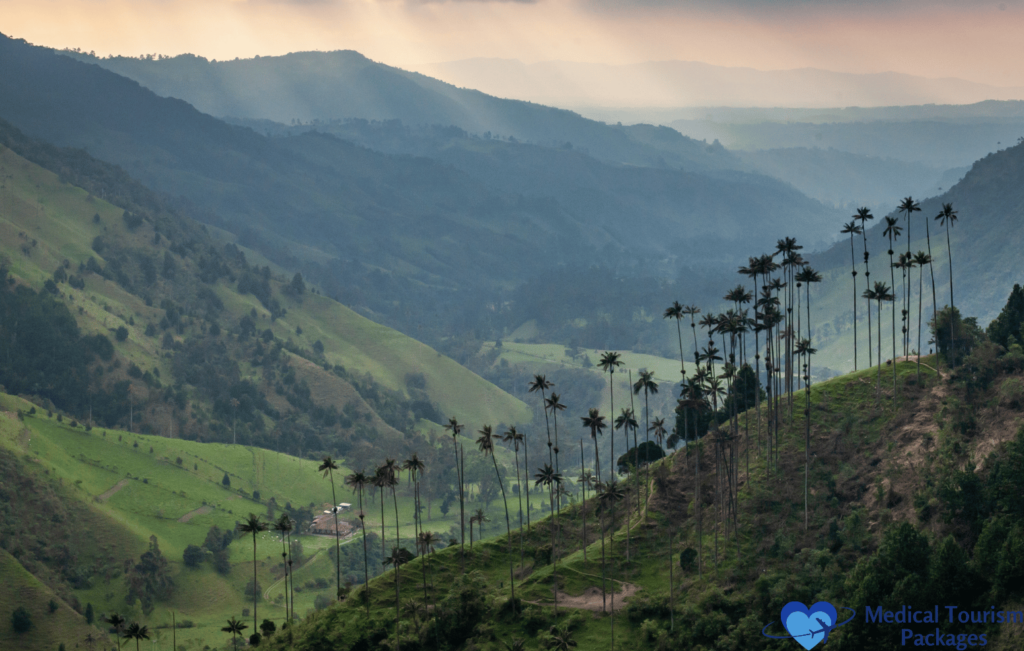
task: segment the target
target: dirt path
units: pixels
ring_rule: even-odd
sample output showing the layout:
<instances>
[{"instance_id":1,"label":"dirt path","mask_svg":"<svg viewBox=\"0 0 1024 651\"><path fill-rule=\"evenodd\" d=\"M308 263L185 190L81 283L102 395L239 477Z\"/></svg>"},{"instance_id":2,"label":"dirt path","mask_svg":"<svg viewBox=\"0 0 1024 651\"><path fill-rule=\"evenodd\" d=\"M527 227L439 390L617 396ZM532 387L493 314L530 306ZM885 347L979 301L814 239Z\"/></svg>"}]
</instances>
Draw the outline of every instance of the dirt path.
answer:
<instances>
[{"instance_id":1,"label":"dirt path","mask_svg":"<svg viewBox=\"0 0 1024 651\"><path fill-rule=\"evenodd\" d=\"M604 610L601 589L595 586L586 589L582 595L574 596L558 592L558 605L562 607L587 610L597 612ZM625 600L637 592L638 588L635 584L622 583L622 590L615 593L615 598L614 612L620 612L625 605ZM612 611L611 596L609 593L607 601L607 610Z\"/></svg>"},{"instance_id":2,"label":"dirt path","mask_svg":"<svg viewBox=\"0 0 1024 651\"><path fill-rule=\"evenodd\" d=\"M97 497L100 502L104 502L114 495L128 484L130 480L126 478L121 480L112 487Z\"/></svg>"},{"instance_id":3,"label":"dirt path","mask_svg":"<svg viewBox=\"0 0 1024 651\"><path fill-rule=\"evenodd\" d=\"M207 505L205 505L192 511L187 513L177 520L180 523L186 523L193 518L197 516L212 512L214 507Z\"/></svg>"}]
</instances>

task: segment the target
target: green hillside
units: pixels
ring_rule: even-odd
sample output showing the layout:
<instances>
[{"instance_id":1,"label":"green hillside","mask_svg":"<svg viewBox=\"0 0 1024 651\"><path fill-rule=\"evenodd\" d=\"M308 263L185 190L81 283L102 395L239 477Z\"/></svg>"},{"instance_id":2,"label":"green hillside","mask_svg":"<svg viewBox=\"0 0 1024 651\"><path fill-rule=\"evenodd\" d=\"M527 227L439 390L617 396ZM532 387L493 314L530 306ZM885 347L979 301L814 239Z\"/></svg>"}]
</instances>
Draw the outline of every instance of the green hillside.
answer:
<instances>
[{"instance_id":1,"label":"green hillside","mask_svg":"<svg viewBox=\"0 0 1024 651\"><path fill-rule=\"evenodd\" d=\"M84 333L112 334L121 326L128 330L127 338L115 346L125 362L172 378L174 362L159 336L146 335L147 326L159 324L169 310L158 307L165 299L177 303L182 314L190 300L216 304L217 320L227 329L254 310L258 313L252 329L291 345L285 355L301 366L304 360L294 352L302 349L320 365L339 365L352 374L368 373L377 384L405 396L410 376L418 377L417 390L442 413L457 413L475 421L519 422L530 417L523 404L424 345L358 315L334 301L311 291L299 296L287 294L288 280L271 272L267 285L273 298L238 293L229 281L202 282L199 263L212 264L193 252L223 250L223 244L204 234L201 228L166 213L132 227L123 217L125 210L100 199L4 148L0 155L5 185L0 197L0 253L8 259L12 275L37 289L56 275L80 277L85 286L77 288L61 282L60 299L71 306ZM132 282L131 275L146 276L145 264L162 267L152 282ZM310 388L333 376L310 364ZM373 410L350 386L347 392L362 409ZM92 267L110 269L113 260L122 276L92 272ZM212 321L198 323L192 317L190 329L202 335ZM259 376L256 367L242 364L242 376ZM178 276L168 279L162 266L167 259ZM175 344L187 338L188 330L172 333ZM117 250L118 258L108 259L95 249L105 246L108 257ZM310 355L319 340L323 351ZM375 427L390 427L377 418ZM348 385L343 378L334 378L334 383ZM324 395L325 403L339 397ZM278 311L272 315L264 302Z\"/></svg>"},{"instance_id":2,"label":"green hillside","mask_svg":"<svg viewBox=\"0 0 1024 651\"><path fill-rule=\"evenodd\" d=\"M763 438L768 422L762 421L760 436L752 411L737 419L735 443L722 442L722 469L732 465L739 481L734 512L730 507L729 473L716 472L715 434L672 455L624 482L628 494L620 501L587 501L585 542L581 504L562 509L557 529L548 518L523 535L524 560L520 571L519 536L491 538L466 558L463 572L458 548L443 549L401 567L401 648L524 649L567 648L558 638L573 640L580 649L611 649L635 649L790 648L761 636L786 602L825 600L853 608L857 615L850 625L831 632L830 645L840 649L901 649L901 625L870 625L863 620L866 606L930 608L933 602L965 609L1022 610L1018 552L1024 533L1019 525L1024 433L1021 429L1020 348L999 354L983 343L963 368L984 368L984 380L970 370L950 372L934 357L925 358L920 384L915 363L898 364L898 405L892 406L893 376L864 370L815 385L811 393L809 526L804 526L804 395L798 393L792 421L783 403L777 462L767 466ZM341 604L316 614L289 634L273 637L271 649L393 648L395 640L395 572L372 581L369 617L357 591ZM1020 644L1024 626L1018 624L952 624L939 622L943 635L986 635L988 649L1014 649ZM604 610L601 593L603 571L611 585L619 586L612 625L610 588ZM511 560L521 613L515 615L507 578ZM696 448L701 447L701 500L694 500ZM935 627L911 625L915 634L932 633ZM556 573L560 606L556 615L553 588ZM703 536L698 538L698 508L703 518ZM552 536L559 562L550 562Z\"/></svg>"},{"instance_id":3,"label":"green hillside","mask_svg":"<svg viewBox=\"0 0 1024 651\"><path fill-rule=\"evenodd\" d=\"M316 471L318 463L258 448L188 441L84 426L46 416L41 408L18 398L0 395L0 460L10 459L14 471L4 481L48 485L89 538L87 544L77 544L73 564L78 583L70 588L63 570L50 571L53 561L49 554L22 556L36 571L72 600L79 613L90 603L96 615L117 611L151 628L169 626L172 610L179 622L192 622L177 634L186 649L199 649L208 644L219 644L222 622L252 605L243 592L251 577L252 539L238 533L227 548L227 572L217 571L211 559L192 569L181 560L188 545L202 546L212 526L228 532L253 511L267 519L287 511L304 531L313 517L331 504L331 484ZM333 538L302 533L293 537L301 545L302 557L296 573L296 612L303 617L321 605L314 603L318 596L333 596L334 586ZM175 587L168 597L156 600L152 612L127 604L122 565L148 549L150 536L155 536ZM284 623L280 537L268 531L258 536L259 582L267 598L259 607L260 617ZM436 504L424 513L422 526L445 537L458 520L458 504L444 516ZM403 484L398 491L403 544L409 546L413 521L411 490ZM344 541L360 564L343 563L345 579L362 581L361 541L358 535ZM366 527L379 546L380 518L375 496L366 495ZM501 504L482 502L479 485L471 486L466 509L484 508L496 524ZM358 496L340 482L349 470L342 466L335 472L337 500L357 504ZM82 636L78 628L63 623L43 639L68 642ZM432 461L425 471L425 479L444 476L439 466L446 450L438 450L442 457L436 460L424 449L420 457ZM5 548L16 550L28 544L12 532L1 535ZM388 539L392 542L395 524L390 496L384 513ZM8 589L0 590L0 604L14 603L19 597ZM32 517L51 518L47 507L37 507ZM8 520L25 526L30 516L23 513ZM543 496L534 496L536 511L545 503ZM4 561L25 569L8 556ZM371 569L371 576L380 573L379 565ZM162 640L171 633L161 628ZM342 518L355 522L351 514Z\"/></svg>"}]
</instances>

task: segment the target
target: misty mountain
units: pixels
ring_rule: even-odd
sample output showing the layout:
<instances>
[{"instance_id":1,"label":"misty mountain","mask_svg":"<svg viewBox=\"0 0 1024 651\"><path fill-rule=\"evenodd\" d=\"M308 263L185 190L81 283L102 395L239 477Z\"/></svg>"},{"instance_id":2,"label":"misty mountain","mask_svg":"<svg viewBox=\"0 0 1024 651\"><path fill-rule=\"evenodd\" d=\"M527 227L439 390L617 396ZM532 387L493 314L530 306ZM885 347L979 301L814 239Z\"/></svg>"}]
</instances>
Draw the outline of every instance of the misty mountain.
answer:
<instances>
[{"instance_id":1,"label":"misty mountain","mask_svg":"<svg viewBox=\"0 0 1024 651\"><path fill-rule=\"evenodd\" d=\"M459 86L472 87L489 94L576 109L587 107L684 107L707 106L760 107L792 107L875 106L968 103L991 99L1024 99L1024 89L999 87L953 78L933 79L899 73L853 74L810 68L766 71L740 67L729 67L689 61L665 61L618 65L579 62L549 61L527 64L517 60L485 58L463 60L415 66L416 70Z\"/></svg>"},{"instance_id":2,"label":"misty mountain","mask_svg":"<svg viewBox=\"0 0 1024 651\"><path fill-rule=\"evenodd\" d=\"M307 130L275 138L217 120L178 99L162 98L125 77L47 50L2 37L0 55L9 64L0 71L0 116L34 136L60 145L86 148L92 156L118 164L144 183L192 205L196 214L286 267L300 270L330 293L376 319L425 339L499 326L502 316L489 305L501 305L503 293L556 267L598 263L616 267L637 259L649 269L737 260L754 241L800 230L807 239L834 230L835 214L783 184L763 176L724 171L711 175L664 169L612 166L577 151L455 134L448 161L378 152L327 133Z\"/></svg>"},{"instance_id":3,"label":"misty mountain","mask_svg":"<svg viewBox=\"0 0 1024 651\"><path fill-rule=\"evenodd\" d=\"M508 138L557 147L569 144L607 162L644 166L669 164L691 170L736 166L719 156L707 156L704 144L665 129L653 134L615 128L568 111L523 101L506 100L373 61L354 51L292 53L282 56L229 61L210 61L192 54L158 59L121 57L101 58L77 52L62 52L67 55L97 65L134 80L159 95L184 99L204 113L221 117L270 120L284 124L326 122L351 118L380 121L397 120L412 126L427 125L456 126L473 135Z\"/></svg>"}]
</instances>

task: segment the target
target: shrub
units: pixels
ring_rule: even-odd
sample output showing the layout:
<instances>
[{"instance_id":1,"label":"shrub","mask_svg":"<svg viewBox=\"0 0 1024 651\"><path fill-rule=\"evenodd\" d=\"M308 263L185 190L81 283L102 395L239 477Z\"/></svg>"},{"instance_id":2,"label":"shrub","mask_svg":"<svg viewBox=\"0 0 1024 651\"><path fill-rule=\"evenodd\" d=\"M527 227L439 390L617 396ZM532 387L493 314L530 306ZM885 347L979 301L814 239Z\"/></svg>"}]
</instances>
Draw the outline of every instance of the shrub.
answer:
<instances>
[{"instance_id":1,"label":"shrub","mask_svg":"<svg viewBox=\"0 0 1024 651\"><path fill-rule=\"evenodd\" d=\"M196 568L203 560L205 555L201 547L191 544L186 547L186 548L183 554L183 562L187 567Z\"/></svg>"},{"instance_id":2,"label":"shrub","mask_svg":"<svg viewBox=\"0 0 1024 651\"><path fill-rule=\"evenodd\" d=\"M129 331L124 325L119 326L115 332L115 338L118 342L122 342L126 341L129 335Z\"/></svg>"},{"instance_id":3,"label":"shrub","mask_svg":"<svg viewBox=\"0 0 1024 651\"><path fill-rule=\"evenodd\" d=\"M31 615L22 605L13 611L11 618L13 630L17 633L24 633L29 631L33 626Z\"/></svg>"}]
</instances>

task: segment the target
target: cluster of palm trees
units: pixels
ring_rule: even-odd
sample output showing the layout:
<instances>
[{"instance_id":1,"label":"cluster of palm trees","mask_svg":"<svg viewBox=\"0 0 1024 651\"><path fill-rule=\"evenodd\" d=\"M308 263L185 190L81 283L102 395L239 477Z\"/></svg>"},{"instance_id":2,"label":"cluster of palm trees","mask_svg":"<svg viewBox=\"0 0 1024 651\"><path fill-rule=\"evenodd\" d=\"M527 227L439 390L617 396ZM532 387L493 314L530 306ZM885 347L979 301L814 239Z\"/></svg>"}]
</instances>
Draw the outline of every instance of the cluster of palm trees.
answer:
<instances>
[{"instance_id":1,"label":"cluster of palm trees","mask_svg":"<svg viewBox=\"0 0 1024 651\"><path fill-rule=\"evenodd\" d=\"M614 538L606 537L605 516L614 522L617 505L626 502L626 560L629 567L633 502L630 487L635 486L635 517L646 519L650 492L650 438L653 433L658 447L683 443L694 449L694 494L698 577L704 568L704 493L701 437L710 439L714 460L714 565L719 564L719 532L738 537L738 500L742 441L748 478L751 449L764 458L766 478L779 471L779 434L786 419L792 425L795 390L804 388L805 452L804 494L805 528L809 527L810 395L813 348L810 288L823 279L800 254L802 248L793 237L780 238L773 252L750 258L738 272L750 280L751 286L738 285L722 298L732 306L719 314L703 313L699 307L673 303L662 316L676 320L681 376L676 425L669 436L664 418L651 418L649 397L660 389L651 371L641 369L635 383L629 370L630 404L609 422L595 407L579 418L594 445L594 473L585 468L580 437L584 557L589 543L586 531L587 490L594 492L600 523L603 603L607 600L607 557L613 554ZM864 207L840 231L850 236L854 318L854 368L858 369L856 235L862 235L865 289L860 296L868 301L868 367L877 364L877 393L881 394L882 306L897 299L895 270L901 270L901 338L897 338L896 309L892 309L893 397L895 406L897 346L907 357L911 354L912 270L918 268L918 352L921 347L924 266L931 271L934 324L937 306L928 223L925 219L928 251L910 252L912 217L921 207L909 196L898 207L905 221L886 216L883 236L889 240L890 284L870 281L867 224L875 217ZM401 547L397 491L401 471L407 472L413 490L415 555L423 556L423 589L426 602L428 559L441 539L421 522L420 479L426 467L415 453L401 463L389 457L370 474L362 470L349 474L344 481L357 495L363 542L364 582L362 597L369 614L370 594L364 492L378 490L381 512L381 542L385 565L395 568L396 650L400 645L400 568L416 556ZM565 478L561 469L558 416L567 409L545 375L536 374L528 386L529 392L541 394L549 458L533 473L534 488L547 489L550 507L551 563L555 613L558 608L559 517ZM500 434L486 424L477 431L477 450L491 461L504 503L511 600L517 612L512 524L504 479L495 457L496 443L505 443L514 455L517 486L526 488L526 532L531 529L529 502L529 456L526 436L514 426ZM452 437L459 500L460 564L465 573L466 452L460 438L466 427L451 417L444 428ZM599 439L607 427L623 432L629 482L618 482L614 434L611 438L612 471L602 472ZM343 598L337 499L333 471L340 468L328 455L317 468L331 484L335 525L337 598ZM615 414L614 378L624 364L618 352L604 352L598 366L609 375L610 411ZM290 535L294 524L284 515L272 527L282 535L287 611ZM395 542L388 554L385 521L385 497L390 489L395 518ZM694 372L688 376L681 324L687 317L692 328ZM252 514L238 529L254 535L254 593L256 584L255 535L268 527ZM645 445L638 444L639 424L632 400L643 393ZM948 203L935 218L949 232L958 215ZM519 490L519 563L523 571L523 494ZM469 517L471 548L474 524L481 526L488 518L480 508ZM872 353L872 300L876 308L878 351ZM755 444L751 443L751 417L740 423L741 411L755 409ZM905 229L908 249L896 255L895 247ZM671 572L675 531L670 525L668 546ZM236 635L247 626L236 621L224 630ZM697 327L704 329L708 342L701 347ZM753 333L753 369L749 357L749 334ZM612 594L612 642L614 646L614 590ZM950 270L950 303L952 307L952 274ZM762 390L761 361L765 372ZM254 628L257 620L254 594Z\"/></svg>"},{"instance_id":2,"label":"cluster of palm trees","mask_svg":"<svg viewBox=\"0 0 1024 651\"><path fill-rule=\"evenodd\" d=\"M122 616L115 612L104 619L110 626L113 630L117 643L117 647L119 651L121 647L121 639L129 640L134 639L136 642L136 647L138 651L140 642L149 639L149 634L148 627L135 622L129 622Z\"/></svg>"}]
</instances>

